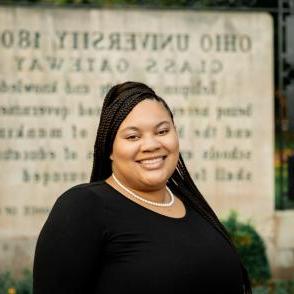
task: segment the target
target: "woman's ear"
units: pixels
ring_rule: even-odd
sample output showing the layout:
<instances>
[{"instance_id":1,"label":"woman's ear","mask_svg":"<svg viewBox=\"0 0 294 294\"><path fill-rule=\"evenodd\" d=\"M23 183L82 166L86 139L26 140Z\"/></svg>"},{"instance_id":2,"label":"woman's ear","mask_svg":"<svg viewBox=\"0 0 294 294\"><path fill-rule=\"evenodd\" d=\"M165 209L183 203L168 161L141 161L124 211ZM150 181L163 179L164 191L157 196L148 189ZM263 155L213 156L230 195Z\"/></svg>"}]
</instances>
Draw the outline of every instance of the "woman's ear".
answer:
<instances>
[{"instance_id":1,"label":"woman's ear","mask_svg":"<svg viewBox=\"0 0 294 294\"><path fill-rule=\"evenodd\" d=\"M113 161L113 157L112 152L109 157L111 161L112 159Z\"/></svg>"}]
</instances>

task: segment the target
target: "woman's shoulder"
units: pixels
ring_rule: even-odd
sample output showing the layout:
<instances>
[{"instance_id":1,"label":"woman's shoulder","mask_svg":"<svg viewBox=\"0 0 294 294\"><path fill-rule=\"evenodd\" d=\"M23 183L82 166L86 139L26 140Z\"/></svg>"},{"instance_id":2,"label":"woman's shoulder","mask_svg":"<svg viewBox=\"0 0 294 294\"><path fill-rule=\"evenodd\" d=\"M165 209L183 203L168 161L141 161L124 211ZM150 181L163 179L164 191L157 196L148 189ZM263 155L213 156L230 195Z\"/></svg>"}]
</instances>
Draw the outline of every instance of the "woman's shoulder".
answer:
<instances>
[{"instance_id":1,"label":"woman's shoulder","mask_svg":"<svg viewBox=\"0 0 294 294\"><path fill-rule=\"evenodd\" d=\"M96 206L94 207L100 207L104 206L105 199L107 194L107 190L105 187L104 181L98 181L100 182L86 183L81 183L71 187L66 190L58 197L56 201L55 206L59 206L73 208L75 205L81 208L90 207Z\"/></svg>"},{"instance_id":2,"label":"woman's shoulder","mask_svg":"<svg viewBox=\"0 0 294 294\"><path fill-rule=\"evenodd\" d=\"M91 220L90 223L95 224L104 222L107 215L105 209L105 205L103 189L103 182L96 182L94 183L84 183L73 186L69 188L58 197L55 202L52 208L48 217L47 223L57 223L59 227L61 223L75 223L84 222L87 220Z\"/></svg>"},{"instance_id":3,"label":"woman's shoulder","mask_svg":"<svg viewBox=\"0 0 294 294\"><path fill-rule=\"evenodd\" d=\"M60 195L58 199L62 200L65 199L72 199L72 200L76 199L81 198L85 200L85 198L103 198L104 196L107 192L105 189L105 182L103 181L96 181L98 182L85 183L81 183L71 187L66 190Z\"/></svg>"},{"instance_id":4,"label":"woman's shoulder","mask_svg":"<svg viewBox=\"0 0 294 294\"><path fill-rule=\"evenodd\" d=\"M69 253L68 249L69 247L76 248L77 252L82 252L81 248L85 245L88 249L91 244L96 244L98 241L103 239L107 231L108 218L105 209L105 207L99 196L101 193L96 194L90 189L96 185L92 184L84 183L72 187L68 189L61 195L56 200L40 233L38 240L38 249L42 248L42 253L45 245L49 243L49 248L45 249L51 251L55 247L57 251L64 250L62 259ZM51 245L53 244L59 245L57 247Z\"/></svg>"}]
</instances>

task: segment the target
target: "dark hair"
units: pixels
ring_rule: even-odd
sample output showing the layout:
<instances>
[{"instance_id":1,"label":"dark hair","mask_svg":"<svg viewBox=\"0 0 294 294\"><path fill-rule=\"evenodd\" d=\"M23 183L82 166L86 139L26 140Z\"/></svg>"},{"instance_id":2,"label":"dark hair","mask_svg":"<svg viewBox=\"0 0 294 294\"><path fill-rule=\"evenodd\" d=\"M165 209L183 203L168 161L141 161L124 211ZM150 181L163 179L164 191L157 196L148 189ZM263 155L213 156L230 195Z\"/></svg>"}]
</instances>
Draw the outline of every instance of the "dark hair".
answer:
<instances>
[{"instance_id":1,"label":"dark hair","mask_svg":"<svg viewBox=\"0 0 294 294\"><path fill-rule=\"evenodd\" d=\"M127 82L113 86L109 91L105 98L102 108L101 115L94 148L94 156L93 167L90 182L105 180L112 174L110 155L112 151L112 146L118 129L121 123L136 105L140 102L146 99L153 99L163 104L173 119L173 115L170 109L164 100L160 97L149 87L143 83L133 82ZM186 167L181 154L180 154L176 169L172 175L168 180L167 184L173 192L184 199L223 235L238 256L240 258L225 228L219 220L194 183ZM244 294L248 294L252 293L249 278L245 268L240 260L243 275L244 287Z\"/></svg>"}]
</instances>

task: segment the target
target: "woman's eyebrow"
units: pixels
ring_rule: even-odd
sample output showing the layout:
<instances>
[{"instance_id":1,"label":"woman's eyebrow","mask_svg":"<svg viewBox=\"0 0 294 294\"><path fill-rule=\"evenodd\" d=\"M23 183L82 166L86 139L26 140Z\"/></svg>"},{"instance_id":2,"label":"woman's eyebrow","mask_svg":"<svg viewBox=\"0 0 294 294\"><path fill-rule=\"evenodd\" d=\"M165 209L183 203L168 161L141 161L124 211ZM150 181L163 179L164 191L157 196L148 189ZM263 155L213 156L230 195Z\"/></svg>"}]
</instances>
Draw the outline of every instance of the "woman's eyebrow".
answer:
<instances>
[{"instance_id":1,"label":"woman's eyebrow","mask_svg":"<svg viewBox=\"0 0 294 294\"><path fill-rule=\"evenodd\" d=\"M134 126L130 126L128 127L127 127L121 130L121 132L127 131L128 130L132 130L137 131L140 129Z\"/></svg>"},{"instance_id":2,"label":"woman's eyebrow","mask_svg":"<svg viewBox=\"0 0 294 294\"><path fill-rule=\"evenodd\" d=\"M162 124L166 124L170 125L170 122L168 121L163 121L159 123L155 126L158 127L162 125Z\"/></svg>"},{"instance_id":3,"label":"woman's eyebrow","mask_svg":"<svg viewBox=\"0 0 294 294\"><path fill-rule=\"evenodd\" d=\"M129 126L121 130L123 132L129 130L139 131L141 129L135 126ZM168 121L163 121L159 122L158 124L156 124L155 128L157 128L162 125L165 124L171 125L170 124L170 122Z\"/></svg>"}]
</instances>

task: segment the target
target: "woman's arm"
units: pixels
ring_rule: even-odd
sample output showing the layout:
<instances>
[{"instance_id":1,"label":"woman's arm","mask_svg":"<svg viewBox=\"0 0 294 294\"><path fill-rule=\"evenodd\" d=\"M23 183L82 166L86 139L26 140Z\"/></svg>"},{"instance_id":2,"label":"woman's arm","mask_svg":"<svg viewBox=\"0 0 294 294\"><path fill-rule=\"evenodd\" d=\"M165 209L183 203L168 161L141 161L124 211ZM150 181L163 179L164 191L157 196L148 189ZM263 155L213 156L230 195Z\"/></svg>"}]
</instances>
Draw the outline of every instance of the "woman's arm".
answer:
<instances>
[{"instance_id":1,"label":"woman's arm","mask_svg":"<svg viewBox=\"0 0 294 294\"><path fill-rule=\"evenodd\" d=\"M104 208L100 197L86 188L79 186L71 189L64 193L55 203L45 224L42 229L37 242L35 254L33 276L33 284L34 294L56 294L93 293L94 287L102 257L102 245L105 234L105 227Z\"/></svg>"}]
</instances>

